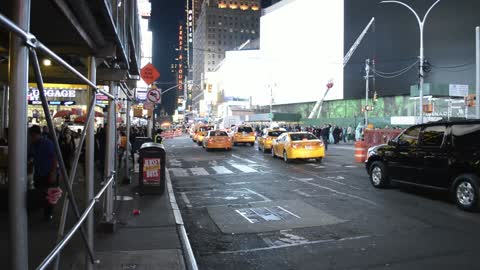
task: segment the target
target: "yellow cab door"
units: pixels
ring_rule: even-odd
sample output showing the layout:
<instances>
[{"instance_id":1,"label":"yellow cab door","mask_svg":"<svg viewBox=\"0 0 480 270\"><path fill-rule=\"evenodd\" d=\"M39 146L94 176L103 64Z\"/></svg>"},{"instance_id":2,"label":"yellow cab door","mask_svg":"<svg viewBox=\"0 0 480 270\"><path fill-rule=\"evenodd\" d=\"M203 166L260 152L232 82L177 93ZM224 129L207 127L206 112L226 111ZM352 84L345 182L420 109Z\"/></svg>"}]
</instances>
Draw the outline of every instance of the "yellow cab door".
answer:
<instances>
[{"instance_id":1,"label":"yellow cab door","mask_svg":"<svg viewBox=\"0 0 480 270\"><path fill-rule=\"evenodd\" d=\"M285 148L285 144L288 137L288 135L287 134L283 134L277 138L276 141L275 153L278 155L283 155L283 152Z\"/></svg>"}]
</instances>

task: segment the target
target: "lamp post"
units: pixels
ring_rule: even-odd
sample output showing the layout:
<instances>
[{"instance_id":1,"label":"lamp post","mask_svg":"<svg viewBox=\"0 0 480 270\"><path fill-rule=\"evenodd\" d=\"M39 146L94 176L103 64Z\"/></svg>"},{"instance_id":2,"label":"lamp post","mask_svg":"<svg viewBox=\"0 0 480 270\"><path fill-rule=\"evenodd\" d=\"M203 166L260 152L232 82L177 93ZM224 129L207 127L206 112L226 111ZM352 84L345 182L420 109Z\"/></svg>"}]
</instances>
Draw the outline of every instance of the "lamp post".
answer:
<instances>
[{"instance_id":1,"label":"lamp post","mask_svg":"<svg viewBox=\"0 0 480 270\"><path fill-rule=\"evenodd\" d=\"M380 2L381 4L388 3L394 3L399 4L409 9L415 16L418 22L419 27L420 31L420 54L419 59L420 63L419 70L419 81L420 79L419 86L419 107L420 111L419 113L420 123L423 123L423 95L424 73L424 26L427 18L432 9L441 1L439 0L432 4L432 5L421 20L418 14L413 8L406 4L402 2L394 0L389 0Z\"/></svg>"}]
</instances>

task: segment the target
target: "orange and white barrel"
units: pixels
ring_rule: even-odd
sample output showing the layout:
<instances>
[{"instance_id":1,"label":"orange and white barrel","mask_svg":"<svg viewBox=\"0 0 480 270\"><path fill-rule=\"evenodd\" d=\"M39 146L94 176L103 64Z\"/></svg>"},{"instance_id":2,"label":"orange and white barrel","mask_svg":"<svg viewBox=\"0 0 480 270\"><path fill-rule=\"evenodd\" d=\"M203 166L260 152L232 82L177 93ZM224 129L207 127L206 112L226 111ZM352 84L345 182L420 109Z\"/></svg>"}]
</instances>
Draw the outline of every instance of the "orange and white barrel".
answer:
<instances>
[{"instance_id":1,"label":"orange and white barrel","mask_svg":"<svg viewBox=\"0 0 480 270\"><path fill-rule=\"evenodd\" d=\"M365 142L363 141L356 141L355 144L355 150L354 154L355 162L361 163L365 162L367 155L367 146Z\"/></svg>"}]
</instances>

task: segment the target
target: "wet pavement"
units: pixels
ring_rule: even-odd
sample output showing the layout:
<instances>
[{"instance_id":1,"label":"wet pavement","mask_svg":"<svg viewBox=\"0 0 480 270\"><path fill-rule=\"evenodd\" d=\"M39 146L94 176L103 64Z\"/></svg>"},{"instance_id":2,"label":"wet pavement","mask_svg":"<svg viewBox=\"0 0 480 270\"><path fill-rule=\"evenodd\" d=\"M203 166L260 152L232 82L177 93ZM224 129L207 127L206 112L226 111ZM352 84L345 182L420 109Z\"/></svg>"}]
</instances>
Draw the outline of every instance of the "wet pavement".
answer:
<instances>
[{"instance_id":1,"label":"wet pavement","mask_svg":"<svg viewBox=\"0 0 480 270\"><path fill-rule=\"evenodd\" d=\"M477 258L480 253L480 214L463 212L450 202L447 194L398 186L384 190L378 190L372 187L362 164L354 163L353 145L330 146L323 163L297 161L287 164L250 146L236 146L231 152L221 151L207 152L186 136L165 141L167 152L167 164L175 193L197 261L201 269L414 269L480 269L480 262Z\"/></svg>"}]
</instances>

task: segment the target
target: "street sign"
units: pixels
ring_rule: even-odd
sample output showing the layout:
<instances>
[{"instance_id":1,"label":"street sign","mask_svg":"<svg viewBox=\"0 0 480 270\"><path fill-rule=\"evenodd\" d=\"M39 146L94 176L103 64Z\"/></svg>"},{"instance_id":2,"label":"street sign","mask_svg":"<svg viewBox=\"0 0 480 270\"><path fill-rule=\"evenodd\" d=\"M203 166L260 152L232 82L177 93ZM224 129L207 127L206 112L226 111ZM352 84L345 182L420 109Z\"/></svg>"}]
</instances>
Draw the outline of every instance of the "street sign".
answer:
<instances>
[{"instance_id":1,"label":"street sign","mask_svg":"<svg viewBox=\"0 0 480 270\"><path fill-rule=\"evenodd\" d=\"M140 75L143 80L149 85L150 85L161 76L158 70L150 63L146 64L141 70Z\"/></svg>"},{"instance_id":2,"label":"street sign","mask_svg":"<svg viewBox=\"0 0 480 270\"><path fill-rule=\"evenodd\" d=\"M151 88L147 93L147 101L151 102L152 103L156 103L154 104L160 103L161 99L161 94L160 90L156 88Z\"/></svg>"}]
</instances>

